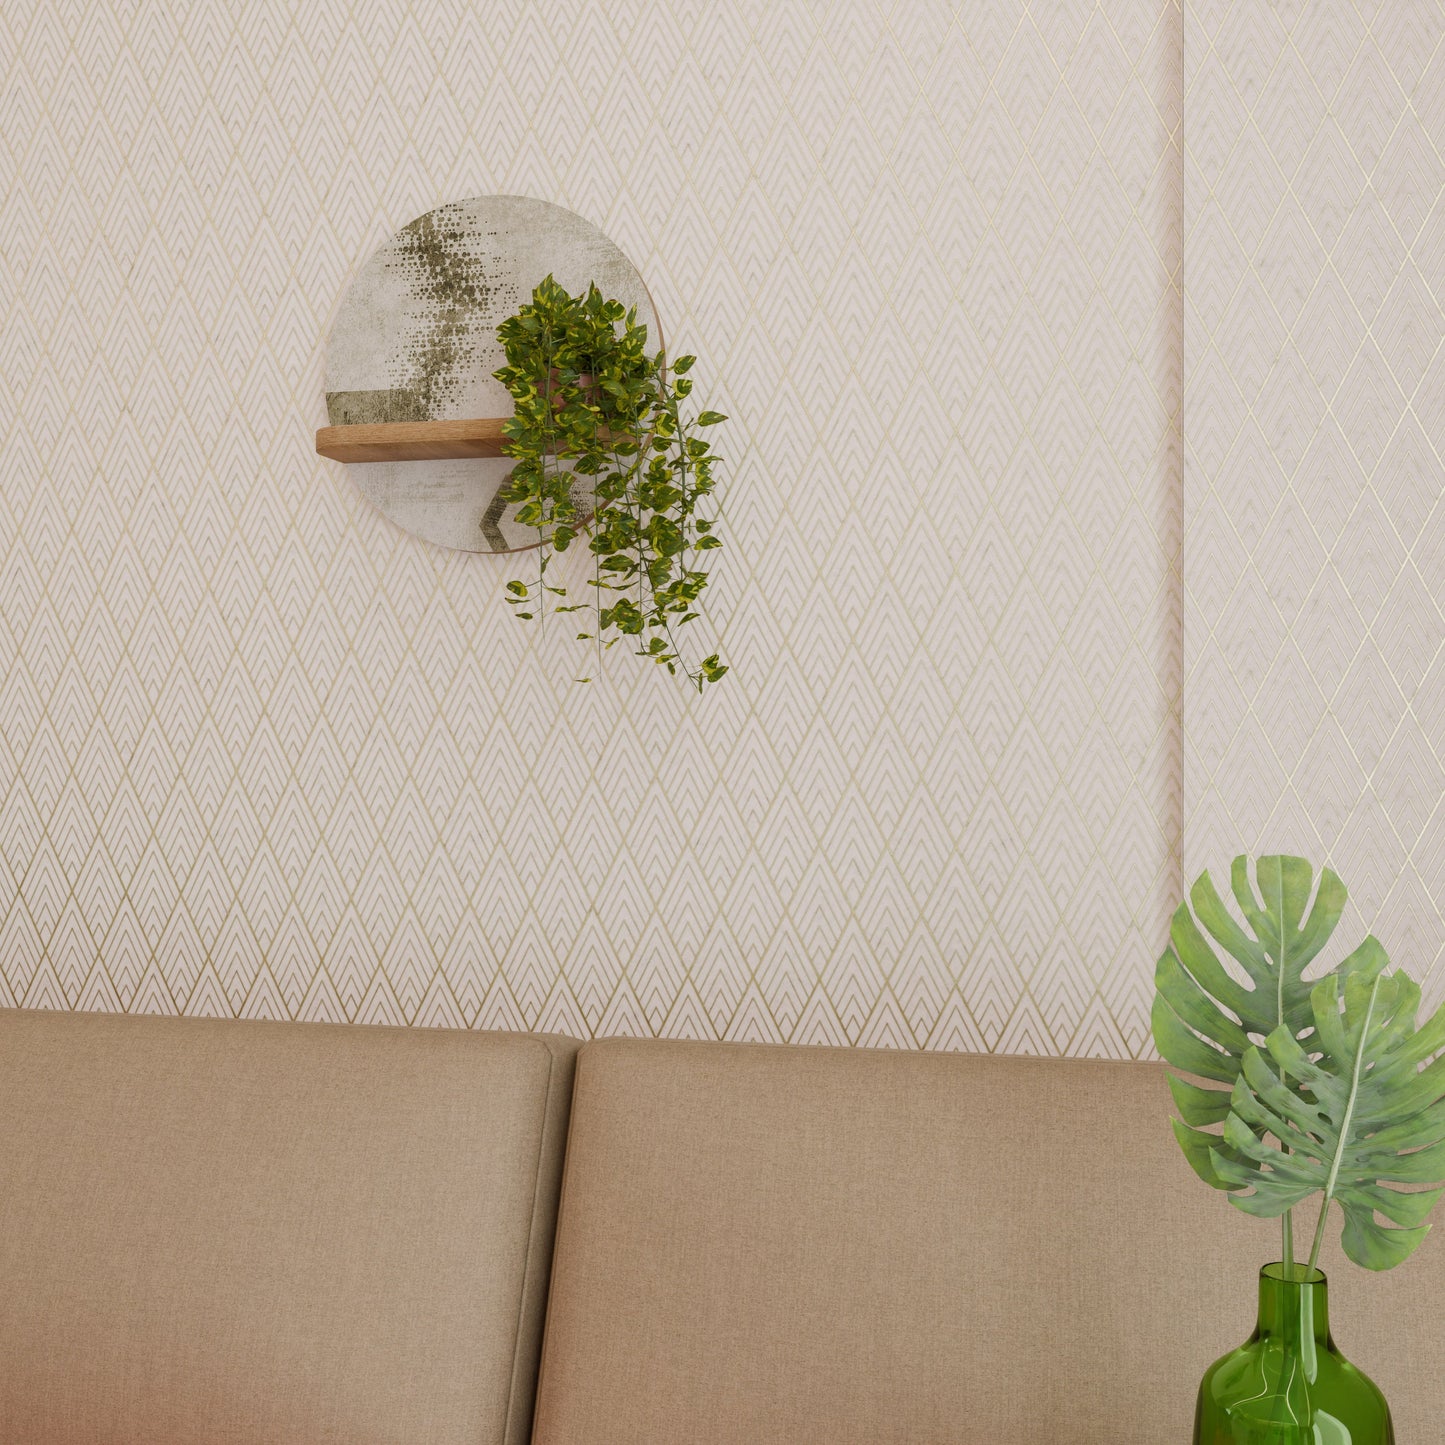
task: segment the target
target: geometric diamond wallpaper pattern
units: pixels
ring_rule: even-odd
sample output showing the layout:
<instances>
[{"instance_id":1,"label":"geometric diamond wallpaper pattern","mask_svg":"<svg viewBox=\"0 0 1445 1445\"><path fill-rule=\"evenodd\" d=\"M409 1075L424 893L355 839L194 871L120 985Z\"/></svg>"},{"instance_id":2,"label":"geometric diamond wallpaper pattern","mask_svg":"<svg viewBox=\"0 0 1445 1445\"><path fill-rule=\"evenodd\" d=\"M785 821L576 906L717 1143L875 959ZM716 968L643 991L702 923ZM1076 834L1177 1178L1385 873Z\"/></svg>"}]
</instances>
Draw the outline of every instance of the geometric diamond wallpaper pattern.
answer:
<instances>
[{"instance_id":1,"label":"geometric diamond wallpaper pattern","mask_svg":"<svg viewBox=\"0 0 1445 1445\"><path fill-rule=\"evenodd\" d=\"M1185 608L1186 871L1234 851L1284 849L1333 863L1352 891L1343 937L1376 931L1394 958L1439 994L1445 985L1438 963L1445 939L1445 573L1445 7L1433 0L1378 4L1241 1L1192 7L1185 34L1186 471Z\"/></svg>"},{"instance_id":2,"label":"geometric diamond wallpaper pattern","mask_svg":"<svg viewBox=\"0 0 1445 1445\"><path fill-rule=\"evenodd\" d=\"M1177 890L1180 828L1180 12L1173 0L487 3L117 5L5 0L0 28L0 1004L1114 1055L1145 1050L1152 964ZM332 313L362 261L400 224L446 200L489 192L530 195L574 209L613 237L645 275L674 348L697 351L700 393L724 412L723 533L709 621L732 672L704 698L614 652L597 682L578 687L571 644L512 622L501 599L509 561L435 550L395 528L312 445L324 416L322 350Z\"/></svg>"}]
</instances>

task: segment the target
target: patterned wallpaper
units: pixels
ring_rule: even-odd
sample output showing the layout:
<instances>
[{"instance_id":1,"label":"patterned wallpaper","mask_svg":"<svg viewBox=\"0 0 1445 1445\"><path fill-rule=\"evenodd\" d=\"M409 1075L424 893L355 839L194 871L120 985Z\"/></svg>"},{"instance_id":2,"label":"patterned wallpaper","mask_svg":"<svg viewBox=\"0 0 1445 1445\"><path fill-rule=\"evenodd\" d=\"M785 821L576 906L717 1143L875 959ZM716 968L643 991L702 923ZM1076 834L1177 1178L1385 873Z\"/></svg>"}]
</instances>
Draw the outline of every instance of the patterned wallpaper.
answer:
<instances>
[{"instance_id":1,"label":"patterned wallpaper","mask_svg":"<svg viewBox=\"0 0 1445 1445\"><path fill-rule=\"evenodd\" d=\"M1144 1048L1152 965L1180 879L1180 15L1175 0L659 0L103 3L5 0L0 33L0 1004L1125 1055ZM725 412L724 535L712 620L732 674L701 700L616 652L600 681L578 687L570 646L509 621L499 598L508 563L421 545L366 505L345 469L314 457L324 335L347 281L382 238L440 201L495 191L565 204L606 229L643 271L674 344L698 352L699 393Z\"/></svg>"},{"instance_id":2,"label":"patterned wallpaper","mask_svg":"<svg viewBox=\"0 0 1445 1445\"><path fill-rule=\"evenodd\" d=\"M1314 4L1241 0L1192 6L1185 30L1186 469L1185 606L1186 872L1228 856L1241 842L1252 851L1284 849L1331 861L1352 890L1351 937L1374 928L1397 961L1423 977L1445 948L1445 812L1438 807L1445 781L1445 349L1445 8L1435 0Z\"/></svg>"}]
</instances>

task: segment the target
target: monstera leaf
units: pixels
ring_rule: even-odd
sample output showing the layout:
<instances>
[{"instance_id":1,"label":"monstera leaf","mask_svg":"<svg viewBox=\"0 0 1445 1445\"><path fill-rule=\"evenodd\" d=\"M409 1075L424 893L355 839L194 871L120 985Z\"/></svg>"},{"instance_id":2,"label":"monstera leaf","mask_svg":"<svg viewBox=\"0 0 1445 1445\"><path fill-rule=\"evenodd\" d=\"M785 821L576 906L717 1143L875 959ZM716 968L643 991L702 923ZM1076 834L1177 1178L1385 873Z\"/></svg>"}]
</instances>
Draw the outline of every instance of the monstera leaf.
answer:
<instances>
[{"instance_id":1,"label":"monstera leaf","mask_svg":"<svg viewBox=\"0 0 1445 1445\"><path fill-rule=\"evenodd\" d=\"M1428 1231L1424 1219L1445 1188L1445 1064L1445 1008L1417 1030L1420 988L1402 972L1384 973L1388 961L1381 946L1371 938L1339 970L1315 983L1309 998L1314 1035L1302 1046L1292 1022L1279 1024L1262 1047L1246 1048L1215 1166L1239 1208L1257 1216L1278 1217L1318 1192L1323 1197L1309 1265L1316 1263L1332 1201L1343 1209L1343 1249L1353 1261L1374 1270L1388 1269L1408 1257ZM1438 1186L1404 1191L1388 1186Z\"/></svg>"},{"instance_id":2,"label":"monstera leaf","mask_svg":"<svg viewBox=\"0 0 1445 1445\"><path fill-rule=\"evenodd\" d=\"M1258 894L1250 879L1248 858L1236 857L1231 868L1232 894L1248 927L1242 927L1220 898L1207 872L1200 875L1172 918L1170 945L1158 962L1151 1029L1162 1057L1176 1068L1209 1082L1202 1084L1170 1076L1170 1087L1181 1119L1174 1121L1175 1134L1190 1164L1205 1182L1220 1190L1232 1187L1219 1171L1217 1160L1233 1157L1233 1147L1209 1130L1229 1117L1232 1090L1251 1047L1283 1027L1295 1039L1312 1029L1310 989L1302 974L1332 936L1348 894L1336 873L1322 869L1316 891L1312 866L1304 859L1278 855L1259 858L1255 870ZM1235 960L1248 982L1229 972L1215 951L1215 944Z\"/></svg>"}]
</instances>

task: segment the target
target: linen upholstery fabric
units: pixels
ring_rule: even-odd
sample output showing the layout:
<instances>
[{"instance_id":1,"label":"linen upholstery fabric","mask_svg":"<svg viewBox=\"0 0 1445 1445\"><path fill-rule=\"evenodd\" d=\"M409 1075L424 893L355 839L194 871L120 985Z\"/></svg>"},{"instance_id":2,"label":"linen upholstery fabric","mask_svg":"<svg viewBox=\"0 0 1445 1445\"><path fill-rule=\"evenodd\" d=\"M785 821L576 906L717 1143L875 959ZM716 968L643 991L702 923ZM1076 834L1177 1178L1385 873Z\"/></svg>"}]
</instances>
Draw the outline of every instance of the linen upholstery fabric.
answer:
<instances>
[{"instance_id":1,"label":"linen upholstery fabric","mask_svg":"<svg viewBox=\"0 0 1445 1445\"><path fill-rule=\"evenodd\" d=\"M575 1044L554 1038L447 1031L0 1011L0 1439L8 1445L370 1445L523 1445L528 1435Z\"/></svg>"},{"instance_id":2,"label":"linen upholstery fabric","mask_svg":"<svg viewBox=\"0 0 1445 1445\"><path fill-rule=\"evenodd\" d=\"M1189 1440L1197 1382L1207 1365L1252 1330L1258 1266L1278 1256L1278 1226L1250 1219L1194 1178L1172 1139L1163 1069L1149 1064L714 1044L608 1041L586 1045L579 1059L534 1436L537 1445L756 1445L759 1441L1011 1445L1067 1440L1089 1445L1166 1445ZM1387 1391L1402 1442L1439 1440L1445 1341L1437 1301L1445 1295L1445 1250L1437 1233L1394 1275L1374 1277L1331 1254L1332 1316L1340 1346Z\"/></svg>"}]
</instances>

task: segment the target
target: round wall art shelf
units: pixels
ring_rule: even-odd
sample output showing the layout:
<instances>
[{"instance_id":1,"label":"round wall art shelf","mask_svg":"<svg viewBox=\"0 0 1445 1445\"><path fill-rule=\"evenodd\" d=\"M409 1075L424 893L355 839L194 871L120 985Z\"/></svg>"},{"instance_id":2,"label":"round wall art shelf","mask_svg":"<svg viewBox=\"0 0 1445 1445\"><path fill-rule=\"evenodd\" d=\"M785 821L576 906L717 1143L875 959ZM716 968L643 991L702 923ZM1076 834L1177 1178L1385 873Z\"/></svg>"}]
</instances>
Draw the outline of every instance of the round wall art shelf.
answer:
<instances>
[{"instance_id":1,"label":"round wall art shelf","mask_svg":"<svg viewBox=\"0 0 1445 1445\"><path fill-rule=\"evenodd\" d=\"M359 465L354 474L362 492L394 522L427 542L468 552L508 552L537 545L536 529L519 527L498 495L512 467L501 453L502 424L512 413L511 397L491 373L506 363L495 330L549 273L574 294L595 282L603 294L636 308L638 322L647 325L649 351L663 347L656 311L640 275L617 246L587 220L561 207L525 197L489 196L448 203L413 220L369 257L341 301L325 354L328 426L317 431L318 454Z\"/></svg>"}]
</instances>

